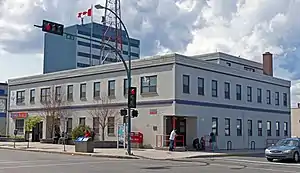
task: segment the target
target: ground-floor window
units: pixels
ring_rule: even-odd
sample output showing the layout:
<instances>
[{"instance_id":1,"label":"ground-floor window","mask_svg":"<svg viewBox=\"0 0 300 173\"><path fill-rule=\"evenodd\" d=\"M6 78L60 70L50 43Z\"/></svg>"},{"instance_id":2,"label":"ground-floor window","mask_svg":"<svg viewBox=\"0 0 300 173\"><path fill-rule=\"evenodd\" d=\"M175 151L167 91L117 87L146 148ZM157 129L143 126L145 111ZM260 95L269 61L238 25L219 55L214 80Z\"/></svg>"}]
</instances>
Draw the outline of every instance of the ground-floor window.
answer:
<instances>
[{"instance_id":1,"label":"ground-floor window","mask_svg":"<svg viewBox=\"0 0 300 173\"><path fill-rule=\"evenodd\" d=\"M70 134L72 131L72 118L68 118L67 121L66 127L67 125L66 129L68 134Z\"/></svg>"},{"instance_id":2,"label":"ground-floor window","mask_svg":"<svg viewBox=\"0 0 300 173\"><path fill-rule=\"evenodd\" d=\"M24 119L16 119L15 122L15 129L18 130L18 133L24 133Z\"/></svg>"},{"instance_id":3,"label":"ground-floor window","mask_svg":"<svg viewBox=\"0 0 300 173\"><path fill-rule=\"evenodd\" d=\"M115 134L115 118L113 117L108 117L107 132L108 136L114 136Z\"/></svg>"},{"instance_id":4,"label":"ground-floor window","mask_svg":"<svg viewBox=\"0 0 300 173\"><path fill-rule=\"evenodd\" d=\"M99 127L100 123L99 122L99 117L93 117L93 130L95 134L99 134Z\"/></svg>"},{"instance_id":5,"label":"ground-floor window","mask_svg":"<svg viewBox=\"0 0 300 173\"><path fill-rule=\"evenodd\" d=\"M85 125L86 124L85 119L85 117L80 117L79 120L79 125Z\"/></svg>"},{"instance_id":6,"label":"ground-floor window","mask_svg":"<svg viewBox=\"0 0 300 173\"><path fill-rule=\"evenodd\" d=\"M252 120L248 120L248 136L252 136L253 131L252 128Z\"/></svg>"},{"instance_id":7,"label":"ground-floor window","mask_svg":"<svg viewBox=\"0 0 300 173\"><path fill-rule=\"evenodd\" d=\"M284 136L288 136L288 123L286 122L284 122Z\"/></svg>"},{"instance_id":8,"label":"ground-floor window","mask_svg":"<svg viewBox=\"0 0 300 173\"><path fill-rule=\"evenodd\" d=\"M225 136L230 136L230 119L229 118L225 118Z\"/></svg>"},{"instance_id":9,"label":"ground-floor window","mask_svg":"<svg viewBox=\"0 0 300 173\"><path fill-rule=\"evenodd\" d=\"M271 125L271 121L267 121L267 136L272 136L272 130Z\"/></svg>"},{"instance_id":10,"label":"ground-floor window","mask_svg":"<svg viewBox=\"0 0 300 173\"><path fill-rule=\"evenodd\" d=\"M263 121L259 120L257 121L258 135L258 136L262 136L262 122Z\"/></svg>"},{"instance_id":11,"label":"ground-floor window","mask_svg":"<svg viewBox=\"0 0 300 173\"><path fill-rule=\"evenodd\" d=\"M212 119L212 131L217 137L218 133L218 118L214 117Z\"/></svg>"},{"instance_id":12,"label":"ground-floor window","mask_svg":"<svg viewBox=\"0 0 300 173\"><path fill-rule=\"evenodd\" d=\"M276 136L280 136L280 122L277 121L276 124Z\"/></svg>"}]
</instances>

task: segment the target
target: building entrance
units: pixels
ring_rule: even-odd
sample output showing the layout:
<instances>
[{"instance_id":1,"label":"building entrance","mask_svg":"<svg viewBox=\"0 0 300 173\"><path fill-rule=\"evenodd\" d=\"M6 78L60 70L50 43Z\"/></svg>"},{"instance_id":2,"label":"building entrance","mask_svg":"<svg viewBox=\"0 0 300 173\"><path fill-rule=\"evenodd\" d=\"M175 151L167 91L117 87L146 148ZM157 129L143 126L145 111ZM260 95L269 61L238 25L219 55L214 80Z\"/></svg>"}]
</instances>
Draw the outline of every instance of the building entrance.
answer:
<instances>
[{"instance_id":1,"label":"building entrance","mask_svg":"<svg viewBox=\"0 0 300 173\"><path fill-rule=\"evenodd\" d=\"M186 119L185 117L167 116L166 119L166 134L164 135L170 135L171 131L174 129L176 129L176 132L178 136L176 138L176 146L186 146ZM167 144L168 146L168 143Z\"/></svg>"},{"instance_id":2,"label":"building entrance","mask_svg":"<svg viewBox=\"0 0 300 173\"><path fill-rule=\"evenodd\" d=\"M40 142L40 139L44 138L43 137L43 122L39 122L41 123L37 123L35 127L33 127L32 132L32 142Z\"/></svg>"}]
</instances>

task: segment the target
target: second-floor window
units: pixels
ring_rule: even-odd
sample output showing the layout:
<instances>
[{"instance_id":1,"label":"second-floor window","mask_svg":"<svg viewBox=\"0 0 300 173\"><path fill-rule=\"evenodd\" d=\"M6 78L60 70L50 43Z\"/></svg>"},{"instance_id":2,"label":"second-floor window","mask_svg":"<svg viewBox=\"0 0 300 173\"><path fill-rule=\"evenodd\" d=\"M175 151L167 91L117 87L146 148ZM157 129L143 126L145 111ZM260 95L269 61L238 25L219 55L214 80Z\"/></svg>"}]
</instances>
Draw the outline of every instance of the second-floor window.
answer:
<instances>
[{"instance_id":1,"label":"second-floor window","mask_svg":"<svg viewBox=\"0 0 300 173\"><path fill-rule=\"evenodd\" d=\"M275 92L275 105L277 105L278 106L280 101L279 100L279 92Z\"/></svg>"},{"instance_id":2,"label":"second-floor window","mask_svg":"<svg viewBox=\"0 0 300 173\"><path fill-rule=\"evenodd\" d=\"M223 84L225 85L225 89L224 93L225 95L225 99L230 99L230 83L226 82Z\"/></svg>"},{"instance_id":3,"label":"second-floor window","mask_svg":"<svg viewBox=\"0 0 300 173\"><path fill-rule=\"evenodd\" d=\"M40 102L42 103L46 103L50 101L51 93L50 88L42 88L41 91L41 97L39 98L41 98Z\"/></svg>"},{"instance_id":4,"label":"second-floor window","mask_svg":"<svg viewBox=\"0 0 300 173\"><path fill-rule=\"evenodd\" d=\"M202 78L198 77L198 95L204 95L204 90L205 92L204 87L204 78Z\"/></svg>"},{"instance_id":5,"label":"second-floor window","mask_svg":"<svg viewBox=\"0 0 300 173\"><path fill-rule=\"evenodd\" d=\"M141 77L141 92L142 94L147 93L157 93L157 76L155 75L153 76L151 76Z\"/></svg>"},{"instance_id":6,"label":"second-floor window","mask_svg":"<svg viewBox=\"0 0 300 173\"><path fill-rule=\"evenodd\" d=\"M84 83L85 84L80 84L80 99L86 99L86 84Z\"/></svg>"},{"instance_id":7,"label":"second-floor window","mask_svg":"<svg viewBox=\"0 0 300 173\"><path fill-rule=\"evenodd\" d=\"M183 75L183 93L189 94L190 92L190 77L187 75Z\"/></svg>"},{"instance_id":8,"label":"second-floor window","mask_svg":"<svg viewBox=\"0 0 300 173\"><path fill-rule=\"evenodd\" d=\"M267 136L272 136L272 132L271 123L270 121L267 121Z\"/></svg>"},{"instance_id":9,"label":"second-floor window","mask_svg":"<svg viewBox=\"0 0 300 173\"><path fill-rule=\"evenodd\" d=\"M68 85L67 88L67 100L69 101L73 101L73 85Z\"/></svg>"},{"instance_id":10,"label":"second-floor window","mask_svg":"<svg viewBox=\"0 0 300 173\"><path fill-rule=\"evenodd\" d=\"M283 104L286 108L287 106L287 93L283 93Z\"/></svg>"},{"instance_id":11,"label":"second-floor window","mask_svg":"<svg viewBox=\"0 0 300 173\"><path fill-rule=\"evenodd\" d=\"M115 96L115 80L112 80L108 81L108 96L113 97Z\"/></svg>"},{"instance_id":12,"label":"second-floor window","mask_svg":"<svg viewBox=\"0 0 300 173\"><path fill-rule=\"evenodd\" d=\"M225 136L230 136L230 119L229 118L225 118Z\"/></svg>"},{"instance_id":13,"label":"second-floor window","mask_svg":"<svg viewBox=\"0 0 300 173\"><path fill-rule=\"evenodd\" d=\"M35 103L35 96L36 98L35 93L35 89L31 89L30 92L30 102L31 104Z\"/></svg>"},{"instance_id":14,"label":"second-floor window","mask_svg":"<svg viewBox=\"0 0 300 173\"><path fill-rule=\"evenodd\" d=\"M241 119L237 119L237 136L242 136L242 120Z\"/></svg>"},{"instance_id":15,"label":"second-floor window","mask_svg":"<svg viewBox=\"0 0 300 173\"><path fill-rule=\"evenodd\" d=\"M262 103L262 90L259 88L257 88L257 103Z\"/></svg>"},{"instance_id":16,"label":"second-floor window","mask_svg":"<svg viewBox=\"0 0 300 173\"><path fill-rule=\"evenodd\" d=\"M242 95L242 91L241 86L240 84L236 84L236 100L241 100Z\"/></svg>"},{"instance_id":17,"label":"second-floor window","mask_svg":"<svg viewBox=\"0 0 300 173\"><path fill-rule=\"evenodd\" d=\"M62 89L61 91L61 86L56 86L55 89L55 100L57 101L61 100L61 93Z\"/></svg>"},{"instance_id":18,"label":"second-floor window","mask_svg":"<svg viewBox=\"0 0 300 173\"><path fill-rule=\"evenodd\" d=\"M271 104L271 91L269 90L267 90L267 104Z\"/></svg>"},{"instance_id":19,"label":"second-floor window","mask_svg":"<svg viewBox=\"0 0 300 173\"><path fill-rule=\"evenodd\" d=\"M218 82L216 80L212 80L212 97L218 97Z\"/></svg>"},{"instance_id":20,"label":"second-floor window","mask_svg":"<svg viewBox=\"0 0 300 173\"><path fill-rule=\"evenodd\" d=\"M247 87L247 100L248 102L252 102L252 87L248 86Z\"/></svg>"},{"instance_id":21,"label":"second-floor window","mask_svg":"<svg viewBox=\"0 0 300 173\"><path fill-rule=\"evenodd\" d=\"M123 91L124 95L128 95L128 79L124 79L123 84Z\"/></svg>"},{"instance_id":22,"label":"second-floor window","mask_svg":"<svg viewBox=\"0 0 300 173\"><path fill-rule=\"evenodd\" d=\"M25 103L25 90L23 91L17 91L16 95L17 99L16 100L16 104L21 104Z\"/></svg>"},{"instance_id":23,"label":"second-floor window","mask_svg":"<svg viewBox=\"0 0 300 173\"><path fill-rule=\"evenodd\" d=\"M100 98L100 82L94 82L93 91L93 97L96 98Z\"/></svg>"}]
</instances>

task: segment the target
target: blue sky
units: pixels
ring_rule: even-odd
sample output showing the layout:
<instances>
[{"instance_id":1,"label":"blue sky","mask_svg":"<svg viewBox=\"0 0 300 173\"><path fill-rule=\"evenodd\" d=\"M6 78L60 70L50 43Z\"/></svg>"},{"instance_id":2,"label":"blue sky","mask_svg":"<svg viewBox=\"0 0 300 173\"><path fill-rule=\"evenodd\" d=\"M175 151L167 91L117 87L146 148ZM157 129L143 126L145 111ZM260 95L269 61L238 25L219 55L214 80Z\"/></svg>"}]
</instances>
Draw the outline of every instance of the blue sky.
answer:
<instances>
[{"instance_id":1,"label":"blue sky","mask_svg":"<svg viewBox=\"0 0 300 173\"><path fill-rule=\"evenodd\" d=\"M131 36L141 40L141 50L142 56L147 56L169 52L176 52L189 55L220 51L252 60L261 62L261 54L267 51L274 53L274 68L276 77L292 80L292 105L300 101L299 83L300 73L298 69L300 62L300 23L299 19L300 13L300 0L121 0L122 17L129 30ZM104 0L0 0L0 82L11 78L42 73L43 55L43 34L40 30L33 27L34 24L40 24L43 19L53 20L68 25L81 23L77 18L77 12L87 10L91 4L104 4ZM100 22L102 11L95 11L95 21Z\"/></svg>"}]
</instances>

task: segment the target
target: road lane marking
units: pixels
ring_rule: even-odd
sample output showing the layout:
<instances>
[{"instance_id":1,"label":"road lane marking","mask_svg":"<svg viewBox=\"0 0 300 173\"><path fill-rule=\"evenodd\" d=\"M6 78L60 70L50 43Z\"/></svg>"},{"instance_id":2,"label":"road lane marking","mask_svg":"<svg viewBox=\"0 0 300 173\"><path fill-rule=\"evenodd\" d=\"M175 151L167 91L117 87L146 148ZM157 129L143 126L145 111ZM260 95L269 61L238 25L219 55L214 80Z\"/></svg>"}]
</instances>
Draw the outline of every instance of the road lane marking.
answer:
<instances>
[{"instance_id":1,"label":"road lane marking","mask_svg":"<svg viewBox=\"0 0 300 173\"><path fill-rule=\"evenodd\" d=\"M0 164L6 164L15 163L13 164L19 163L17 164L22 163L34 163L45 162L49 162L54 161L58 162L73 161L91 161L87 159L67 159L59 160L55 159L57 160L0 160Z\"/></svg>"},{"instance_id":2,"label":"road lane marking","mask_svg":"<svg viewBox=\"0 0 300 173\"><path fill-rule=\"evenodd\" d=\"M274 164L272 165L283 165L289 167L295 167L300 168L300 164L285 163L273 162L256 161L252 160L236 159L214 159L217 160L232 161L236 163L240 163L241 162L253 164L263 165L267 164L270 165Z\"/></svg>"}]
</instances>

